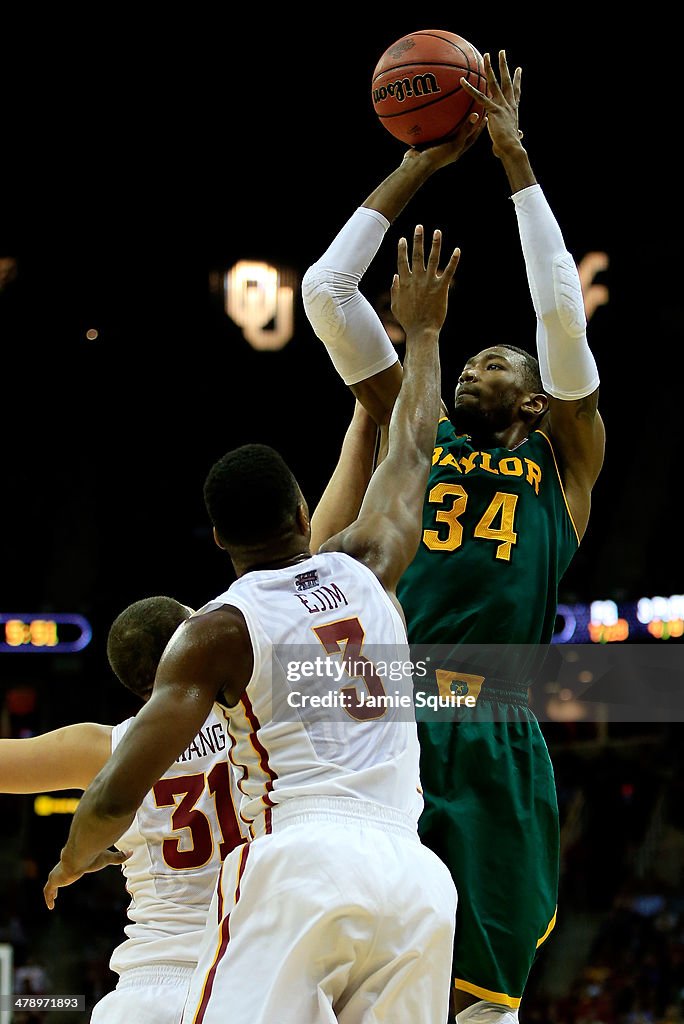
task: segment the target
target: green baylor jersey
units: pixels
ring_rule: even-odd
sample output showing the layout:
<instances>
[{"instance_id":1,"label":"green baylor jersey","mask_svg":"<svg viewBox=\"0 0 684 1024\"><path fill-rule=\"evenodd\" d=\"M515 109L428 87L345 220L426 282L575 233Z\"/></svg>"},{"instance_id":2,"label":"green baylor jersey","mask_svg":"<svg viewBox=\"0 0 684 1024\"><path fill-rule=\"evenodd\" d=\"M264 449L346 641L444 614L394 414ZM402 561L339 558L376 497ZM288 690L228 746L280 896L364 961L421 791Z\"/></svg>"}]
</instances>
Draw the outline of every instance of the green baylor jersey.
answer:
<instances>
[{"instance_id":1,"label":"green baylor jersey","mask_svg":"<svg viewBox=\"0 0 684 1024\"><path fill-rule=\"evenodd\" d=\"M456 692L476 696L476 707L457 709L451 721L418 719L425 807L419 823L420 838L449 866L459 894L453 968L455 991L517 1009L533 962L555 922L559 872L559 820L553 770L544 738L526 697L536 651L542 653L552 639L559 581L576 551L579 539L568 510L550 440L538 429L515 449L498 448L479 451L444 418L439 425L426 495L420 548L396 590L405 613L412 652L424 645L440 657L432 667L466 669L474 675L446 672L460 681Z\"/></svg>"},{"instance_id":2,"label":"green baylor jersey","mask_svg":"<svg viewBox=\"0 0 684 1024\"><path fill-rule=\"evenodd\" d=\"M423 533L417 554L400 581L397 594L406 615L409 641L413 644L508 644L533 645L550 643L554 628L559 581L578 548L578 537L567 506L551 443L545 434L537 429L516 449L498 448L477 451L466 435L457 436L450 421L444 417L439 423L423 514ZM526 679L509 677L507 683L523 688Z\"/></svg>"}]
</instances>

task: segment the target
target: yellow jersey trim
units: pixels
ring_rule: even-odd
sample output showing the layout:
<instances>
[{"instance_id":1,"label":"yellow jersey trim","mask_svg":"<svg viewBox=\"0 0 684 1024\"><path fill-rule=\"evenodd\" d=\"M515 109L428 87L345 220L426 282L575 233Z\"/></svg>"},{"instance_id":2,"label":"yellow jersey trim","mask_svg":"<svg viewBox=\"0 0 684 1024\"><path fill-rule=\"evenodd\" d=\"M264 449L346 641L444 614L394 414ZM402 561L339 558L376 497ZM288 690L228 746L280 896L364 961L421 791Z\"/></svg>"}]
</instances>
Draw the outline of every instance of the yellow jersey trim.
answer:
<instances>
[{"instance_id":1,"label":"yellow jersey trim","mask_svg":"<svg viewBox=\"0 0 684 1024\"><path fill-rule=\"evenodd\" d=\"M462 979L458 978L454 979L454 990L460 990L484 1000L502 1004L514 1009L518 1009L521 1002L521 998L512 997L504 993L496 992L473 984ZM557 918L557 908L550 922L541 938L537 941L536 946L537 950L544 943L555 926Z\"/></svg>"},{"instance_id":2,"label":"yellow jersey trim","mask_svg":"<svg viewBox=\"0 0 684 1024\"><path fill-rule=\"evenodd\" d=\"M556 923L557 915L557 910L556 910L546 930L542 936L537 942L536 947L539 948L542 944L546 940L553 929Z\"/></svg>"},{"instance_id":3,"label":"yellow jersey trim","mask_svg":"<svg viewBox=\"0 0 684 1024\"><path fill-rule=\"evenodd\" d=\"M513 1009L518 1009L521 1002L521 997L517 998L508 996L507 994L497 992L474 985L461 979L454 979L454 988L468 993L486 1001L503 1004Z\"/></svg>"},{"instance_id":4,"label":"yellow jersey trim","mask_svg":"<svg viewBox=\"0 0 684 1024\"><path fill-rule=\"evenodd\" d=\"M580 539L578 531L572 515L570 511L561 476L552 443L549 437L541 429L537 428L535 432L540 433L545 439L550 448L560 487L565 506L576 537L578 546L580 543Z\"/></svg>"}]
</instances>

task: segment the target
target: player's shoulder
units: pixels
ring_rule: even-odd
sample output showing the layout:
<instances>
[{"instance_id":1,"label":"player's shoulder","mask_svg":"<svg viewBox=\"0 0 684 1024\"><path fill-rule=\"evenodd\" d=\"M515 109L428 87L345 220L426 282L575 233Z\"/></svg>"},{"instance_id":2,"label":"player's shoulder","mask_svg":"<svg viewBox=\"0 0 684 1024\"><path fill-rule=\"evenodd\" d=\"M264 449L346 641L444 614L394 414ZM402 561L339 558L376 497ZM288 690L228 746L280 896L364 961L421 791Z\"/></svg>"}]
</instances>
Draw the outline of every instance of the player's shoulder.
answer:
<instances>
[{"instance_id":1,"label":"player's shoulder","mask_svg":"<svg viewBox=\"0 0 684 1024\"><path fill-rule=\"evenodd\" d=\"M181 623L168 645L167 651L190 651L194 648L210 646L226 646L243 640L246 634L244 614L240 608L240 602L238 594L231 595L227 592L218 598L208 602Z\"/></svg>"},{"instance_id":2,"label":"player's shoulder","mask_svg":"<svg viewBox=\"0 0 684 1024\"><path fill-rule=\"evenodd\" d=\"M436 443L455 440L457 436L455 429L449 417L443 412L438 421L436 439Z\"/></svg>"},{"instance_id":3,"label":"player's shoulder","mask_svg":"<svg viewBox=\"0 0 684 1024\"><path fill-rule=\"evenodd\" d=\"M547 424L545 424L534 429L528 436L528 445L538 453L540 457L544 457L549 459L549 461L556 461L556 455L553 436Z\"/></svg>"}]
</instances>

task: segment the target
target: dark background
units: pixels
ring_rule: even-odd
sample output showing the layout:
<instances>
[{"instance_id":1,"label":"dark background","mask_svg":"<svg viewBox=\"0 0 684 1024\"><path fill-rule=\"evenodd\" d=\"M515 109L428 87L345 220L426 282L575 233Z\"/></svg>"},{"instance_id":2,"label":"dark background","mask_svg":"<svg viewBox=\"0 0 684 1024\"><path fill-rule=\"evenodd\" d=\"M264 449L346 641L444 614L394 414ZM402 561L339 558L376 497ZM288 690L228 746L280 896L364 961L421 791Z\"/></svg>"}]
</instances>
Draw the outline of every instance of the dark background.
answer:
<instances>
[{"instance_id":1,"label":"dark background","mask_svg":"<svg viewBox=\"0 0 684 1024\"><path fill-rule=\"evenodd\" d=\"M190 26L182 49L177 35L98 46L97 39L25 70L39 79L9 114L10 134L2 163L6 214L0 245L18 259L18 280L0 296L3 361L3 605L84 611L105 622L126 602L151 592L169 592L196 604L223 585L228 567L207 542L201 484L213 459L244 439L274 443L289 461L314 505L332 467L352 405L297 301L294 339L279 353L255 353L209 291L209 276L247 257L290 266L300 277L355 208L399 161L404 148L379 125L369 99L370 72L387 43L415 26L415 16L384 15L371 24L348 18L332 30L269 16L267 27ZM592 248L609 252L610 305L596 312L589 336L601 372L601 407L609 434L605 467L597 486L591 526L564 586L579 599L678 592L682 561L671 501L675 440L680 434L678 352L684 315L676 277L680 201L667 125L667 94L657 51L622 23L600 26L589 19L575 33L469 14L445 19L443 5L429 6L417 20L458 29L483 51L506 46L511 64L524 66L520 122L534 167L577 259ZM464 252L442 344L444 396L448 404L463 358L488 343L504 339L534 350L534 319L505 175L484 135L459 164L435 174L398 220L363 284L370 297L387 288L392 275L396 239L419 221L444 229L447 247L458 244ZM100 331L96 342L84 338L90 326Z\"/></svg>"},{"instance_id":2,"label":"dark background","mask_svg":"<svg viewBox=\"0 0 684 1024\"><path fill-rule=\"evenodd\" d=\"M379 125L370 102L370 73L383 50L399 36L422 27L456 30L483 52L506 48L511 66L524 66L520 122L533 165L575 258L594 248L608 252L610 301L590 322L589 339L599 367L608 446L588 531L561 588L562 601L623 600L682 592L681 514L676 496L681 442L681 348L684 308L680 280L681 173L674 154L676 23L651 5L646 26L588 5L541 14L424 3L417 14L375 9L310 12L302 8L170 16L154 25L113 13L97 24L46 14L38 26L5 34L7 78L2 127L0 254L17 258L17 279L0 293L2 496L0 515L0 612L79 612L94 624L94 642L79 656L0 654L0 686L33 688L39 701L19 725L5 712L5 729L40 731L78 720L115 722L138 709L108 671L103 645L111 619L131 600L163 592L197 607L231 582L230 563L212 544L201 494L206 470L226 449L249 440L272 444L285 455L313 508L333 467L352 404L296 298L294 338L280 353L256 353L224 312L209 280L241 259L266 260L303 274L363 199L399 162L405 149ZM534 318L506 179L485 133L461 162L433 176L392 228L362 287L373 298L390 284L397 238L419 222L444 229L446 249L460 245L462 256L442 342L444 397L448 405L464 358L493 341L507 341L534 350ZM64 819L36 825L24 809L8 850L33 865L33 900L67 833ZM116 878L110 887L108 949L118 941L123 911ZM650 768L669 765L670 734L647 739L660 752ZM10 818L21 798L1 798ZM585 791L591 772L567 785ZM35 905L31 913L38 932L46 925ZM83 906L76 888L61 900ZM615 830L613 858L625 853ZM106 882L80 882L88 894Z\"/></svg>"}]
</instances>

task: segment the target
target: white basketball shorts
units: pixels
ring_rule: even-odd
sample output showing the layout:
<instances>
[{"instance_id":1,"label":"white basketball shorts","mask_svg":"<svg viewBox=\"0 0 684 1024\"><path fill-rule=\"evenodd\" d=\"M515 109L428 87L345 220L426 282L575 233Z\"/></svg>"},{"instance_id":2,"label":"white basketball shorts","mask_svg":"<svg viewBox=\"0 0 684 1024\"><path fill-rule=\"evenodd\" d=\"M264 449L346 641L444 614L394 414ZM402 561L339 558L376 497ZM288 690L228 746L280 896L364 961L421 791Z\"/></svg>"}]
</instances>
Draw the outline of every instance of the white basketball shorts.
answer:
<instances>
[{"instance_id":1,"label":"white basketball shorts","mask_svg":"<svg viewBox=\"0 0 684 1024\"><path fill-rule=\"evenodd\" d=\"M106 995L94 1006L89 1024L180 1024L193 972L192 966L159 965L129 969L121 973L117 987Z\"/></svg>"},{"instance_id":2,"label":"white basketball shorts","mask_svg":"<svg viewBox=\"0 0 684 1024\"><path fill-rule=\"evenodd\" d=\"M420 842L414 826L398 814L350 799L308 799L273 809L274 831L234 850L224 863L183 1018L183 1024L420 1024L439 1024L447 1020L456 908L456 891L449 871L439 858ZM358 813L365 806L372 818Z\"/></svg>"}]
</instances>

